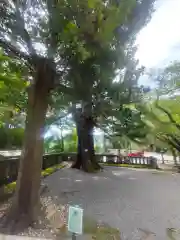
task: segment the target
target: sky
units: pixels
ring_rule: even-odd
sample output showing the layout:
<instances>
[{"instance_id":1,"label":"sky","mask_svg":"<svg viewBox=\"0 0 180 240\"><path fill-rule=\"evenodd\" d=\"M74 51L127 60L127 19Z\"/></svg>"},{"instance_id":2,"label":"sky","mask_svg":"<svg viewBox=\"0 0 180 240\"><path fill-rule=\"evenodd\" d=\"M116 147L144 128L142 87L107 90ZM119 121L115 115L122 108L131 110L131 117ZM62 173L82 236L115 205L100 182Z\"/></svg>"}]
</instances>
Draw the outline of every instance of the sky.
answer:
<instances>
[{"instance_id":1,"label":"sky","mask_svg":"<svg viewBox=\"0 0 180 240\"><path fill-rule=\"evenodd\" d=\"M180 0L158 0L155 13L153 15L151 20L145 28L141 30L137 38L138 50L136 56L139 60L141 65L143 65L148 68L161 67L173 60L180 59Z\"/></svg>"}]
</instances>

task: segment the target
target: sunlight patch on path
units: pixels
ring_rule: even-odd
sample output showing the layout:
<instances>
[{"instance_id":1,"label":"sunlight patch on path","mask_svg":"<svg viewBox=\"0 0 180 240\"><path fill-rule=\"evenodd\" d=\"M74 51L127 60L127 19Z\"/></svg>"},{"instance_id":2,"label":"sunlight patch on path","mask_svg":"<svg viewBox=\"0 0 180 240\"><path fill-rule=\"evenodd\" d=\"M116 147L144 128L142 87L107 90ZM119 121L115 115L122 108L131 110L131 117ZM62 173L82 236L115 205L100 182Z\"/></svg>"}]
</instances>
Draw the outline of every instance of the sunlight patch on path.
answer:
<instances>
[{"instance_id":1,"label":"sunlight patch on path","mask_svg":"<svg viewBox=\"0 0 180 240\"><path fill-rule=\"evenodd\" d=\"M92 179L97 180L110 179L107 177L97 176L93 176Z\"/></svg>"},{"instance_id":2,"label":"sunlight patch on path","mask_svg":"<svg viewBox=\"0 0 180 240\"><path fill-rule=\"evenodd\" d=\"M60 180L72 180L70 178L62 177L61 176Z\"/></svg>"},{"instance_id":3,"label":"sunlight patch on path","mask_svg":"<svg viewBox=\"0 0 180 240\"><path fill-rule=\"evenodd\" d=\"M118 171L112 171L112 174L116 176L127 175L127 173Z\"/></svg>"},{"instance_id":4,"label":"sunlight patch on path","mask_svg":"<svg viewBox=\"0 0 180 240\"><path fill-rule=\"evenodd\" d=\"M131 177L127 179L131 180L135 180L137 179L133 177Z\"/></svg>"}]
</instances>

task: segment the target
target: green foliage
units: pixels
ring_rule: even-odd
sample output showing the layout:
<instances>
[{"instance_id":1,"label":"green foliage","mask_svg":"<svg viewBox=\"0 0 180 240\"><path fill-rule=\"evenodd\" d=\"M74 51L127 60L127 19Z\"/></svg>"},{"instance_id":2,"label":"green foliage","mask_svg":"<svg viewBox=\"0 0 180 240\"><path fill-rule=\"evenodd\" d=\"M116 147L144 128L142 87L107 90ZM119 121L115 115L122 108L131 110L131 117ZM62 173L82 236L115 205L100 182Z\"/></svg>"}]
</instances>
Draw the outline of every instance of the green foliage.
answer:
<instances>
[{"instance_id":1,"label":"green foliage","mask_svg":"<svg viewBox=\"0 0 180 240\"><path fill-rule=\"evenodd\" d=\"M1 126L0 129L0 149L20 149L22 148L24 133L24 129L20 128L9 128L6 126Z\"/></svg>"},{"instance_id":2,"label":"green foliage","mask_svg":"<svg viewBox=\"0 0 180 240\"><path fill-rule=\"evenodd\" d=\"M72 131L64 137L64 148L65 152L76 152L77 150L77 145L78 139L76 131L76 129L72 129Z\"/></svg>"},{"instance_id":3,"label":"green foliage","mask_svg":"<svg viewBox=\"0 0 180 240\"><path fill-rule=\"evenodd\" d=\"M96 153L100 153L102 150L100 146L96 145L94 147Z\"/></svg>"},{"instance_id":4,"label":"green foliage","mask_svg":"<svg viewBox=\"0 0 180 240\"><path fill-rule=\"evenodd\" d=\"M66 166L63 164L58 164L54 166L46 169L41 172L42 177L46 177L50 175L60 169L64 168Z\"/></svg>"},{"instance_id":5,"label":"green foliage","mask_svg":"<svg viewBox=\"0 0 180 240\"><path fill-rule=\"evenodd\" d=\"M144 115L144 119L145 123L149 126L151 130L148 135L148 139L150 144L154 145L156 149L160 149L169 148L172 152L174 148L178 153L180 150L180 116L179 105L180 99L178 91L179 91L180 70L178 61L166 68L159 73L155 78L158 84L158 87L156 92L156 96L148 103L144 104L144 106L139 106L141 111Z\"/></svg>"},{"instance_id":6,"label":"green foliage","mask_svg":"<svg viewBox=\"0 0 180 240\"><path fill-rule=\"evenodd\" d=\"M127 107L127 106L123 108L122 107L120 111L115 110L113 116L113 118L108 117L105 121L104 123L105 125L105 129L108 128L108 132L110 135L112 143L115 148L128 148L131 142L135 142L139 145L141 145L145 144L147 135L148 134L150 129L144 121L143 121L141 113L138 109L133 109Z\"/></svg>"},{"instance_id":7,"label":"green foliage","mask_svg":"<svg viewBox=\"0 0 180 240\"><path fill-rule=\"evenodd\" d=\"M21 148L24 134L24 131L21 119L24 118L20 116L22 112L25 109L26 103L25 93L27 85L27 81L23 80L23 74L21 68L20 62L11 59L11 58L4 55L3 52L0 52L0 106L1 110L0 119L0 148L2 149Z\"/></svg>"},{"instance_id":8,"label":"green foliage","mask_svg":"<svg viewBox=\"0 0 180 240\"><path fill-rule=\"evenodd\" d=\"M56 152L60 152L64 151L63 146L63 139L57 139L57 138L55 139L52 135L51 137L45 138L44 143L44 152L47 153Z\"/></svg>"},{"instance_id":9,"label":"green foliage","mask_svg":"<svg viewBox=\"0 0 180 240\"><path fill-rule=\"evenodd\" d=\"M6 56L1 52L0 55L0 100L1 104L5 104L9 105L10 108L15 107L15 111L21 110L18 107L18 102L22 101L23 103L25 97L23 94L25 90L28 85L28 82L23 79L22 74L23 74L21 69L22 69L21 63L17 61L10 58Z\"/></svg>"},{"instance_id":10,"label":"green foliage","mask_svg":"<svg viewBox=\"0 0 180 240\"><path fill-rule=\"evenodd\" d=\"M76 152L77 150L78 137L75 128L71 128L67 134L61 138L56 138L53 136L46 138L45 137L44 144L44 150L46 153L57 152ZM100 152L101 150L100 146L97 143L95 146L95 150L96 152Z\"/></svg>"},{"instance_id":11,"label":"green foliage","mask_svg":"<svg viewBox=\"0 0 180 240\"><path fill-rule=\"evenodd\" d=\"M43 1L33 1L33 7L34 11L31 11L31 3L27 1L14 2L13 4L5 3L0 6L1 16L0 20L2 33L6 33L10 41L1 36L0 40L6 54L13 56L19 59L13 67L21 73L26 69L26 78L33 77L37 69L35 64L42 62L41 55L39 51L35 49L33 44L41 43L45 58L50 60L45 62L52 65L55 64L54 59L62 59L62 61L56 61L56 69L62 69L62 74L55 72L58 80L62 80L59 76L63 76L64 72L66 77L57 91L73 94L72 102L76 102L82 100L88 100L93 98L93 104L96 105L100 94L108 88L109 84L115 76L115 71L124 67L125 64L123 51L127 49L126 45L134 35L138 31L142 28L151 14L154 1L144 1L138 2L134 0L120 1L119 3L115 1L108 1L91 0L86 2L82 1L77 1L47 2ZM23 52L19 47L19 38L21 38L21 43L28 51L28 53ZM32 18L36 19L29 28L29 23ZM23 67L18 68L16 64L21 64ZM138 14L143 10L140 19ZM25 12L26 17L20 13ZM39 12L43 13L40 16ZM15 39L15 41L10 40Z\"/></svg>"},{"instance_id":12,"label":"green foliage","mask_svg":"<svg viewBox=\"0 0 180 240\"><path fill-rule=\"evenodd\" d=\"M76 152L77 148L77 138L76 129L72 129L71 131L64 136L61 136L61 138L55 138L52 136L48 138L45 138L44 145L45 152Z\"/></svg>"},{"instance_id":13,"label":"green foliage","mask_svg":"<svg viewBox=\"0 0 180 240\"><path fill-rule=\"evenodd\" d=\"M52 94L51 105L49 109L50 117L47 122L51 123L51 117L53 114L56 121L60 114L55 109L66 109L69 104L75 104L80 102L89 104L93 106L90 111L97 123L101 117L100 126L106 125L106 118L113 118L114 132L122 132L121 136L128 135L128 138L136 138L137 132L140 138L144 137L143 125L136 113L123 106L139 101L140 91L141 89L137 87L137 81L143 69L137 69L137 64L133 57L136 50L132 47L135 34L141 29L150 17L153 7L154 0L148 0L137 1L133 0L119 1L102 1L96 0L82 1L64 1L60 2L56 1L51 2L43 1L33 1L33 7L31 2L27 1L19 1L12 4L6 2L0 5L0 10L1 16L0 20L1 32L6 34L7 38L0 34L0 42L5 51L5 55L11 55L17 59L12 61L8 65L9 73L6 68L6 76L12 81L11 86L25 83L26 88L26 81L22 81L18 82L22 75L32 82L37 80L34 76L41 75L43 79L41 84L46 84L45 74L47 69L53 74L52 83L50 83L50 89L57 87ZM62 149L62 138L53 143L53 148L46 140L45 148L49 150L58 150ZM18 91L17 97L12 98L12 103L20 101L18 109L25 109L22 104L26 102L25 94L22 94L23 101L20 100L21 91ZM73 150L77 143L77 139L72 139L70 143L66 144L67 140L63 139L65 150ZM120 81L116 84L112 82L118 72L125 69L125 74L120 74ZM40 44L41 52L36 49L37 44ZM16 74L13 77L9 76L14 70ZM10 100L12 96L8 94L8 100ZM144 14L139 14L142 10ZM27 51L22 51L23 47ZM132 122L138 122L138 125Z\"/></svg>"},{"instance_id":14,"label":"green foliage","mask_svg":"<svg viewBox=\"0 0 180 240\"><path fill-rule=\"evenodd\" d=\"M174 94L178 93L178 92L180 88L180 62L176 61L174 62L164 69L161 70L159 75L155 76L157 77L155 78L157 82L159 87L158 90L159 95L166 95L168 94L172 99Z\"/></svg>"},{"instance_id":15,"label":"green foliage","mask_svg":"<svg viewBox=\"0 0 180 240\"><path fill-rule=\"evenodd\" d=\"M102 223L101 224L97 223L94 221L86 217L83 221L84 222L83 229L84 227L83 231L84 233L90 235L92 239L97 240L101 240L105 239L109 240L112 239L116 240L120 240L120 231L117 229L113 228L106 224Z\"/></svg>"},{"instance_id":16,"label":"green foliage","mask_svg":"<svg viewBox=\"0 0 180 240\"><path fill-rule=\"evenodd\" d=\"M142 168L151 169L153 168L148 165L147 165L143 164L145 165L141 164L123 164L109 163L103 163L103 165L108 166L124 167L131 168Z\"/></svg>"},{"instance_id":17,"label":"green foliage","mask_svg":"<svg viewBox=\"0 0 180 240\"><path fill-rule=\"evenodd\" d=\"M0 146L2 148L9 146L10 147L14 146L15 147L22 147L22 140L23 134L20 133L24 125L24 119L25 117L24 112L26 108L26 89L28 82L24 80L23 76L22 67L18 61L14 60L9 57L5 56L1 51L0 54L0 107L1 111L0 116L1 134L3 135L4 143L2 139ZM17 127L17 130L13 129ZM18 136L19 133L22 136ZM11 129L8 127L11 126ZM14 142L17 141L17 143Z\"/></svg>"}]
</instances>

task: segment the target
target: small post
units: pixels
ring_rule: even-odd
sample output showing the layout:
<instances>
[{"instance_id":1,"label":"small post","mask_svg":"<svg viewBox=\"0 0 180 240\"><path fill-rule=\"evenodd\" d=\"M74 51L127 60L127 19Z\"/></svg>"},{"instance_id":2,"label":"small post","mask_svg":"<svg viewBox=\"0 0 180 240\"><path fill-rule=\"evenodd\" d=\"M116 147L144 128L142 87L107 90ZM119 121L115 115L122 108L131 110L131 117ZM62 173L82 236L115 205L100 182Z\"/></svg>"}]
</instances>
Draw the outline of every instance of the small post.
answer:
<instances>
[{"instance_id":1,"label":"small post","mask_svg":"<svg viewBox=\"0 0 180 240\"><path fill-rule=\"evenodd\" d=\"M68 231L72 233L72 240L76 240L76 238L79 233L80 236L83 232L83 209L78 206L69 206L68 221Z\"/></svg>"},{"instance_id":2,"label":"small post","mask_svg":"<svg viewBox=\"0 0 180 240\"><path fill-rule=\"evenodd\" d=\"M72 240L76 240L76 234L74 233L72 233Z\"/></svg>"}]
</instances>

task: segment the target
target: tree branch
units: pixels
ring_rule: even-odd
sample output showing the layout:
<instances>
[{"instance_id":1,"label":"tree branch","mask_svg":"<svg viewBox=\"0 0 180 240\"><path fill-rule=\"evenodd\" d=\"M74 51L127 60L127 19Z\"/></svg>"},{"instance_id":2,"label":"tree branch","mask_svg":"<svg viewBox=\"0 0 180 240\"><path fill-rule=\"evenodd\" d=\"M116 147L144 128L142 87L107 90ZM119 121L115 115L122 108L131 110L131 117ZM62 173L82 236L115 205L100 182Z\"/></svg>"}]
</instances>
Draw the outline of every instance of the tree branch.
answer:
<instances>
[{"instance_id":1,"label":"tree branch","mask_svg":"<svg viewBox=\"0 0 180 240\"><path fill-rule=\"evenodd\" d=\"M22 58L27 61L31 64L32 63L30 57L26 54L24 53L19 50L9 42L7 42L3 40L0 37L0 45L7 53L7 54L9 53L15 57L17 57L21 59Z\"/></svg>"},{"instance_id":2,"label":"tree branch","mask_svg":"<svg viewBox=\"0 0 180 240\"><path fill-rule=\"evenodd\" d=\"M73 89L62 84L58 83L57 85L56 83L57 91L59 88L60 91L68 95L73 95Z\"/></svg>"},{"instance_id":3,"label":"tree branch","mask_svg":"<svg viewBox=\"0 0 180 240\"><path fill-rule=\"evenodd\" d=\"M45 123L49 126L56 123L61 119L65 117L70 113L68 112L66 113L64 113L64 114L60 116L55 119L54 118L51 122L47 122ZM48 118L47 121L49 120Z\"/></svg>"},{"instance_id":4,"label":"tree branch","mask_svg":"<svg viewBox=\"0 0 180 240\"><path fill-rule=\"evenodd\" d=\"M156 108L164 112L168 117L170 121L170 122L174 124L179 131L180 129L180 124L177 123L168 110L167 110L161 106L158 105L158 99L155 103Z\"/></svg>"},{"instance_id":5,"label":"tree branch","mask_svg":"<svg viewBox=\"0 0 180 240\"><path fill-rule=\"evenodd\" d=\"M47 1L47 7L49 15L49 36L46 41L48 50L48 57L51 58L53 57L56 52L56 50L58 42L58 34L56 30L55 32L54 22L54 18L58 17L56 15L58 1L56 0L50 0L52 1ZM49 44L49 48L48 46Z\"/></svg>"},{"instance_id":6,"label":"tree branch","mask_svg":"<svg viewBox=\"0 0 180 240\"><path fill-rule=\"evenodd\" d=\"M13 31L15 28L16 34L18 33L22 38L26 44L30 55L36 55L36 52L33 46L31 38L28 32L25 27L25 23L24 16L22 16L20 9L19 11L20 7L20 4L15 0L13 0L14 5L15 9L15 13L14 14L16 18L16 24L14 29L13 30L13 24L12 27L12 33Z\"/></svg>"},{"instance_id":7,"label":"tree branch","mask_svg":"<svg viewBox=\"0 0 180 240\"><path fill-rule=\"evenodd\" d=\"M179 142L177 142L175 137L171 134L170 135L166 135L162 136L163 135L157 135L157 137L160 141L164 142L178 150L180 153L180 147L179 140L177 141ZM173 139L170 139L171 138Z\"/></svg>"}]
</instances>

